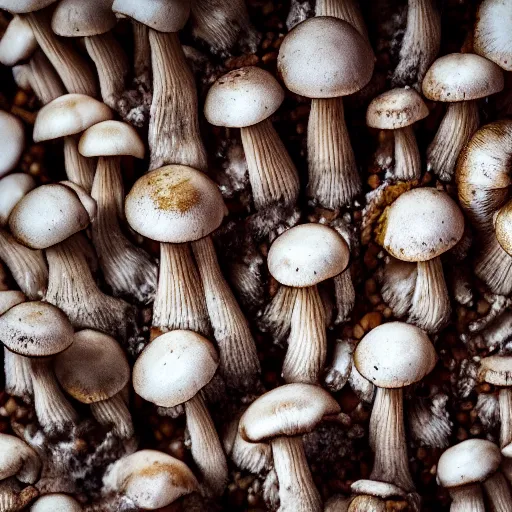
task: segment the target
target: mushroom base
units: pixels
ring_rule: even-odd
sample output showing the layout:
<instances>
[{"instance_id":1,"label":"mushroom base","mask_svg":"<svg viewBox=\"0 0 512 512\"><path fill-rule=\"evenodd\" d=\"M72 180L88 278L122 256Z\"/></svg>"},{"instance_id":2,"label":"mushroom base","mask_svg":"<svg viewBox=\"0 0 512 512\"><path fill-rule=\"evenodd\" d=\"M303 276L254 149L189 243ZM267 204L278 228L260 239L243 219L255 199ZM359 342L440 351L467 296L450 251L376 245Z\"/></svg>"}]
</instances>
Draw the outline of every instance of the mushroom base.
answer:
<instances>
[{"instance_id":1,"label":"mushroom base","mask_svg":"<svg viewBox=\"0 0 512 512\"><path fill-rule=\"evenodd\" d=\"M417 264L409 262L404 262L390 256L387 257L382 276L381 294L385 303L393 310L393 314L398 318L404 317L408 312L411 305L415 289L417 277Z\"/></svg>"},{"instance_id":2,"label":"mushroom base","mask_svg":"<svg viewBox=\"0 0 512 512\"><path fill-rule=\"evenodd\" d=\"M30 403L33 395L32 375L30 359L10 351L4 346L4 362L5 384L5 390L11 395L22 398L25 402Z\"/></svg>"},{"instance_id":3,"label":"mushroom base","mask_svg":"<svg viewBox=\"0 0 512 512\"><path fill-rule=\"evenodd\" d=\"M277 292L265 309L260 325L260 329L264 332L270 332L273 338L274 342L278 343L284 340L289 335L291 321L297 290L296 288L280 285Z\"/></svg>"},{"instance_id":4,"label":"mushroom base","mask_svg":"<svg viewBox=\"0 0 512 512\"><path fill-rule=\"evenodd\" d=\"M394 130L394 166L393 175L395 179L403 181L418 180L421 176L421 158L414 131L413 126L408 126L403 128Z\"/></svg>"},{"instance_id":5,"label":"mushroom base","mask_svg":"<svg viewBox=\"0 0 512 512\"><path fill-rule=\"evenodd\" d=\"M491 509L495 512L510 512L512 505L512 495L507 482L501 471L498 471L485 481L483 483L484 490L491 505Z\"/></svg>"},{"instance_id":6,"label":"mushroom base","mask_svg":"<svg viewBox=\"0 0 512 512\"><path fill-rule=\"evenodd\" d=\"M91 193L95 172L96 164L96 158L87 158L81 155L78 150L78 139L74 136L64 137L64 158L66 174L69 180L70 181L80 186L89 194Z\"/></svg>"},{"instance_id":7,"label":"mushroom base","mask_svg":"<svg viewBox=\"0 0 512 512\"><path fill-rule=\"evenodd\" d=\"M458 488L453 488L449 490L452 501L450 512L485 512L485 506L482 491L479 484L471 485Z\"/></svg>"},{"instance_id":8,"label":"mushroom base","mask_svg":"<svg viewBox=\"0 0 512 512\"><path fill-rule=\"evenodd\" d=\"M130 439L134 434L133 424L130 412L120 393L118 393L111 398L90 404L91 411L96 420L102 425L113 427L113 433L122 439Z\"/></svg>"}]
</instances>

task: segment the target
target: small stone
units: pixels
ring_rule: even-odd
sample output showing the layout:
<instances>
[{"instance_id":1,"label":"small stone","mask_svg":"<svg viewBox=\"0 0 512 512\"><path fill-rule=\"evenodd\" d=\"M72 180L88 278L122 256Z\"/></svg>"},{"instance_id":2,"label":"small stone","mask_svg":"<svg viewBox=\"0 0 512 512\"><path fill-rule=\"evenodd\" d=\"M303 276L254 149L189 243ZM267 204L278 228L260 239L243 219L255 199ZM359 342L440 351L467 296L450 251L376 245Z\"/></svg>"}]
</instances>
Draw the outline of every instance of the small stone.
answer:
<instances>
[{"instance_id":1,"label":"small stone","mask_svg":"<svg viewBox=\"0 0 512 512\"><path fill-rule=\"evenodd\" d=\"M360 339L364 336L365 332L365 331L361 325L357 324L356 324L354 328L353 333L354 338L359 339Z\"/></svg>"},{"instance_id":2,"label":"small stone","mask_svg":"<svg viewBox=\"0 0 512 512\"><path fill-rule=\"evenodd\" d=\"M363 316L364 317L360 320L360 324L363 330L366 332L378 326L382 323L382 314L378 312L370 312Z\"/></svg>"}]
</instances>

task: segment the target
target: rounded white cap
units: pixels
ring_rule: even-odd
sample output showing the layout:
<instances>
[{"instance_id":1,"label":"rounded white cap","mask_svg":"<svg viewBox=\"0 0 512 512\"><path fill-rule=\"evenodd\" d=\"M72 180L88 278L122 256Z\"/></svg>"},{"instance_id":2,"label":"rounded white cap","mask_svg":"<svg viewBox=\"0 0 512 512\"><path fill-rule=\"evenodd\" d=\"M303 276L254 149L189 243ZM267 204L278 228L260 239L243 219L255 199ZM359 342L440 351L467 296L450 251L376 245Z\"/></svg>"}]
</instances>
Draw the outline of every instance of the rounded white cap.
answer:
<instances>
[{"instance_id":1,"label":"rounded white cap","mask_svg":"<svg viewBox=\"0 0 512 512\"><path fill-rule=\"evenodd\" d=\"M17 15L13 17L0 41L0 63L6 66L11 67L19 62L30 58L36 49L38 45L29 23L24 19Z\"/></svg>"},{"instance_id":2,"label":"rounded white cap","mask_svg":"<svg viewBox=\"0 0 512 512\"><path fill-rule=\"evenodd\" d=\"M117 19L112 9L112 0L60 0L53 14L52 21L52 29L57 35L67 37L84 37L97 35L105 33L111 30L117 24Z\"/></svg>"},{"instance_id":3,"label":"rounded white cap","mask_svg":"<svg viewBox=\"0 0 512 512\"><path fill-rule=\"evenodd\" d=\"M30 509L30 512L82 512L82 507L74 498L65 494L53 493L51 494L46 494L35 501Z\"/></svg>"},{"instance_id":4,"label":"rounded white cap","mask_svg":"<svg viewBox=\"0 0 512 512\"><path fill-rule=\"evenodd\" d=\"M0 179L0 226L4 226L7 224L10 214L18 202L31 190L35 188L36 184L33 177L24 173L14 173Z\"/></svg>"},{"instance_id":5,"label":"rounded white cap","mask_svg":"<svg viewBox=\"0 0 512 512\"><path fill-rule=\"evenodd\" d=\"M0 178L15 168L23 152L25 144L25 136L23 124L19 118L7 112L0 110Z\"/></svg>"},{"instance_id":6,"label":"rounded white cap","mask_svg":"<svg viewBox=\"0 0 512 512\"><path fill-rule=\"evenodd\" d=\"M11 477L16 476L19 481L32 484L36 482L38 478L41 466L40 460L36 452L22 440L14 436L2 433L0 433L0 481Z\"/></svg>"},{"instance_id":7,"label":"rounded white cap","mask_svg":"<svg viewBox=\"0 0 512 512\"><path fill-rule=\"evenodd\" d=\"M28 13L42 9L50 5L57 0L0 0L0 9L3 9L13 13Z\"/></svg>"}]
</instances>

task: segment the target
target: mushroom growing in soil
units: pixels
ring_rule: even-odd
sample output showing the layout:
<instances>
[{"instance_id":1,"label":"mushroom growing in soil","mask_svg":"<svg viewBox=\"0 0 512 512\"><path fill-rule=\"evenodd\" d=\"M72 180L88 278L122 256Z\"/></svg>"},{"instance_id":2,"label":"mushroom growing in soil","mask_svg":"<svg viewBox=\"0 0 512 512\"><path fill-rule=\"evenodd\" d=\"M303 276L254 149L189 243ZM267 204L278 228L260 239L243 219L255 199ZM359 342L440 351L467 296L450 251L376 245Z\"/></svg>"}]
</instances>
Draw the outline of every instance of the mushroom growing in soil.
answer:
<instances>
[{"instance_id":1,"label":"mushroom growing in soil","mask_svg":"<svg viewBox=\"0 0 512 512\"><path fill-rule=\"evenodd\" d=\"M403 412L403 388L419 381L433 370L437 360L436 352L426 333L417 327L400 322L391 322L379 326L369 332L359 343L354 354L354 364L360 373L377 387L376 394L370 421L369 442L375 456L373 468L370 478L377 481L392 483L407 492L414 492L414 485L409 469Z\"/></svg>"},{"instance_id":2,"label":"mushroom growing in soil","mask_svg":"<svg viewBox=\"0 0 512 512\"><path fill-rule=\"evenodd\" d=\"M350 24L337 18L322 16L309 19L295 26L285 37L280 47L278 58L278 71L288 89L295 93L312 99L307 135L309 182L308 186L309 196L325 208L335 209L349 204L361 190L361 184L344 116L342 97L356 92L364 87L370 80L373 72L374 62L373 52L367 40ZM341 53L340 48L348 50Z\"/></svg>"},{"instance_id":3,"label":"mushroom growing in soil","mask_svg":"<svg viewBox=\"0 0 512 512\"><path fill-rule=\"evenodd\" d=\"M30 509L30 512L82 512L83 509L79 502L69 495L58 493L50 493L40 497L33 503Z\"/></svg>"},{"instance_id":4,"label":"mushroom growing in soil","mask_svg":"<svg viewBox=\"0 0 512 512\"><path fill-rule=\"evenodd\" d=\"M7 174L15 168L20 158L25 147L25 137L24 126L19 118L8 112L0 110L0 178Z\"/></svg>"},{"instance_id":5,"label":"mushroom growing in soil","mask_svg":"<svg viewBox=\"0 0 512 512\"><path fill-rule=\"evenodd\" d=\"M286 207L295 205L299 192L299 181L296 169L284 145L273 127L270 117L280 106L284 98L284 92L278 82L269 72L257 67L249 66L234 70L220 77L211 87L205 101L204 113L207 120L213 125L231 128L240 128L242 141L248 168L249 178L256 210L262 210L278 202Z\"/></svg>"},{"instance_id":6,"label":"mushroom growing in soil","mask_svg":"<svg viewBox=\"0 0 512 512\"><path fill-rule=\"evenodd\" d=\"M279 485L280 512L319 512L323 510L321 497L315 485L306 458L302 438L303 434L313 431L322 420L331 418L339 414L340 408L337 402L322 388L307 384L295 383L282 386L266 393L253 402L242 416L239 426L240 434L247 442L267 442L271 444L274 465Z\"/></svg>"},{"instance_id":7,"label":"mushroom growing in soil","mask_svg":"<svg viewBox=\"0 0 512 512\"><path fill-rule=\"evenodd\" d=\"M136 393L152 403L162 407L173 407L184 404L188 431L190 436L192 456L202 476L203 492L207 495L221 495L225 487L228 477L226 460L221 443L212 420L200 392L214 376L218 366L218 358L215 348L206 338L192 331L175 330L157 337L146 347L137 360L133 369L133 385Z\"/></svg>"},{"instance_id":8,"label":"mushroom growing in soil","mask_svg":"<svg viewBox=\"0 0 512 512\"><path fill-rule=\"evenodd\" d=\"M417 188L402 194L386 209L380 219L377 229L377 241L394 257L404 262L417 262L416 281L408 312L408 320L429 332L436 332L449 321L451 306L440 256L456 245L462 237L464 230L464 218L456 203L444 192L431 188ZM402 289L398 287L396 293Z\"/></svg>"},{"instance_id":9,"label":"mushroom growing in soil","mask_svg":"<svg viewBox=\"0 0 512 512\"><path fill-rule=\"evenodd\" d=\"M121 225L125 219L124 210L124 187L121 169L121 156L133 156L137 158L144 158L145 146L134 128L127 124L117 121L103 121L87 129L80 139L78 148L81 155L87 157L99 157L91 193L92 198L96 200L97 208L96 218L92 223L92 238L106 283L110 286L115 296L124 296L145 305L153 300L157 282L157 267L144 250L134 245L123 233Z\"/></svg>"}]
</instances>

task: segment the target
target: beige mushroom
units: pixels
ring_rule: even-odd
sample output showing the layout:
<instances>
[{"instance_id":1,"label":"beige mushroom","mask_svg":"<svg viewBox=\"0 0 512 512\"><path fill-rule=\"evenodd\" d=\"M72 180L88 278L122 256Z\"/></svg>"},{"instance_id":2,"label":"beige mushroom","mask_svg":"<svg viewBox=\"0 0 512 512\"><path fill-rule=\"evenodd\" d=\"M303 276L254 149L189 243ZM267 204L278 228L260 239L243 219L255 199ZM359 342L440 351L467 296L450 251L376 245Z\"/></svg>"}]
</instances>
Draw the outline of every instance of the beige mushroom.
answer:
<instances>
[{"instance_id":1,"label":"beige mushroom","mask_svg":"<svg viewBox=\"0 0 512 512\"><path fill-rule=\"evenodd\" d=\"M19 16L15 15L8 26L0 41L0 64L11 67L20 61L29 59L37 48L37 42L27 21Z\"/></svg>"},{"instance_id":2,"label":"beige mushroom","mask_svg":"<svg viewBox=\"0 0 512 512\"><path fill-rule=\"evenodd\" d=\"M18 163L25 146L25 136L23 124L19 118L8 112L0 110L0 178L14 169Z\"/></svg>"},{"instance_id":3,"label":"beige mushroom","mask_svg":"<svg viewBox=\"0 0 512 512\"><path fill-rule=\"evenodd\" d=\"M38 480L41 468L41 462L36 452L22 440L14 436L3 433L0 433L0 481L14 476L21 482L29 484L34 484Z\"/></svg>"},{"instance_id":4,"label":"beige mushroom","mask_svg":"<svg viewBox=\"0 0 512 512\"><path fill-rule=\"evenodd\" d=\"M37 499L32 505L29 512L82 512L83 508L74 498L68 495L59 493L52 493L50 494L46 494Z\"/></svg>"}]
</instances>

